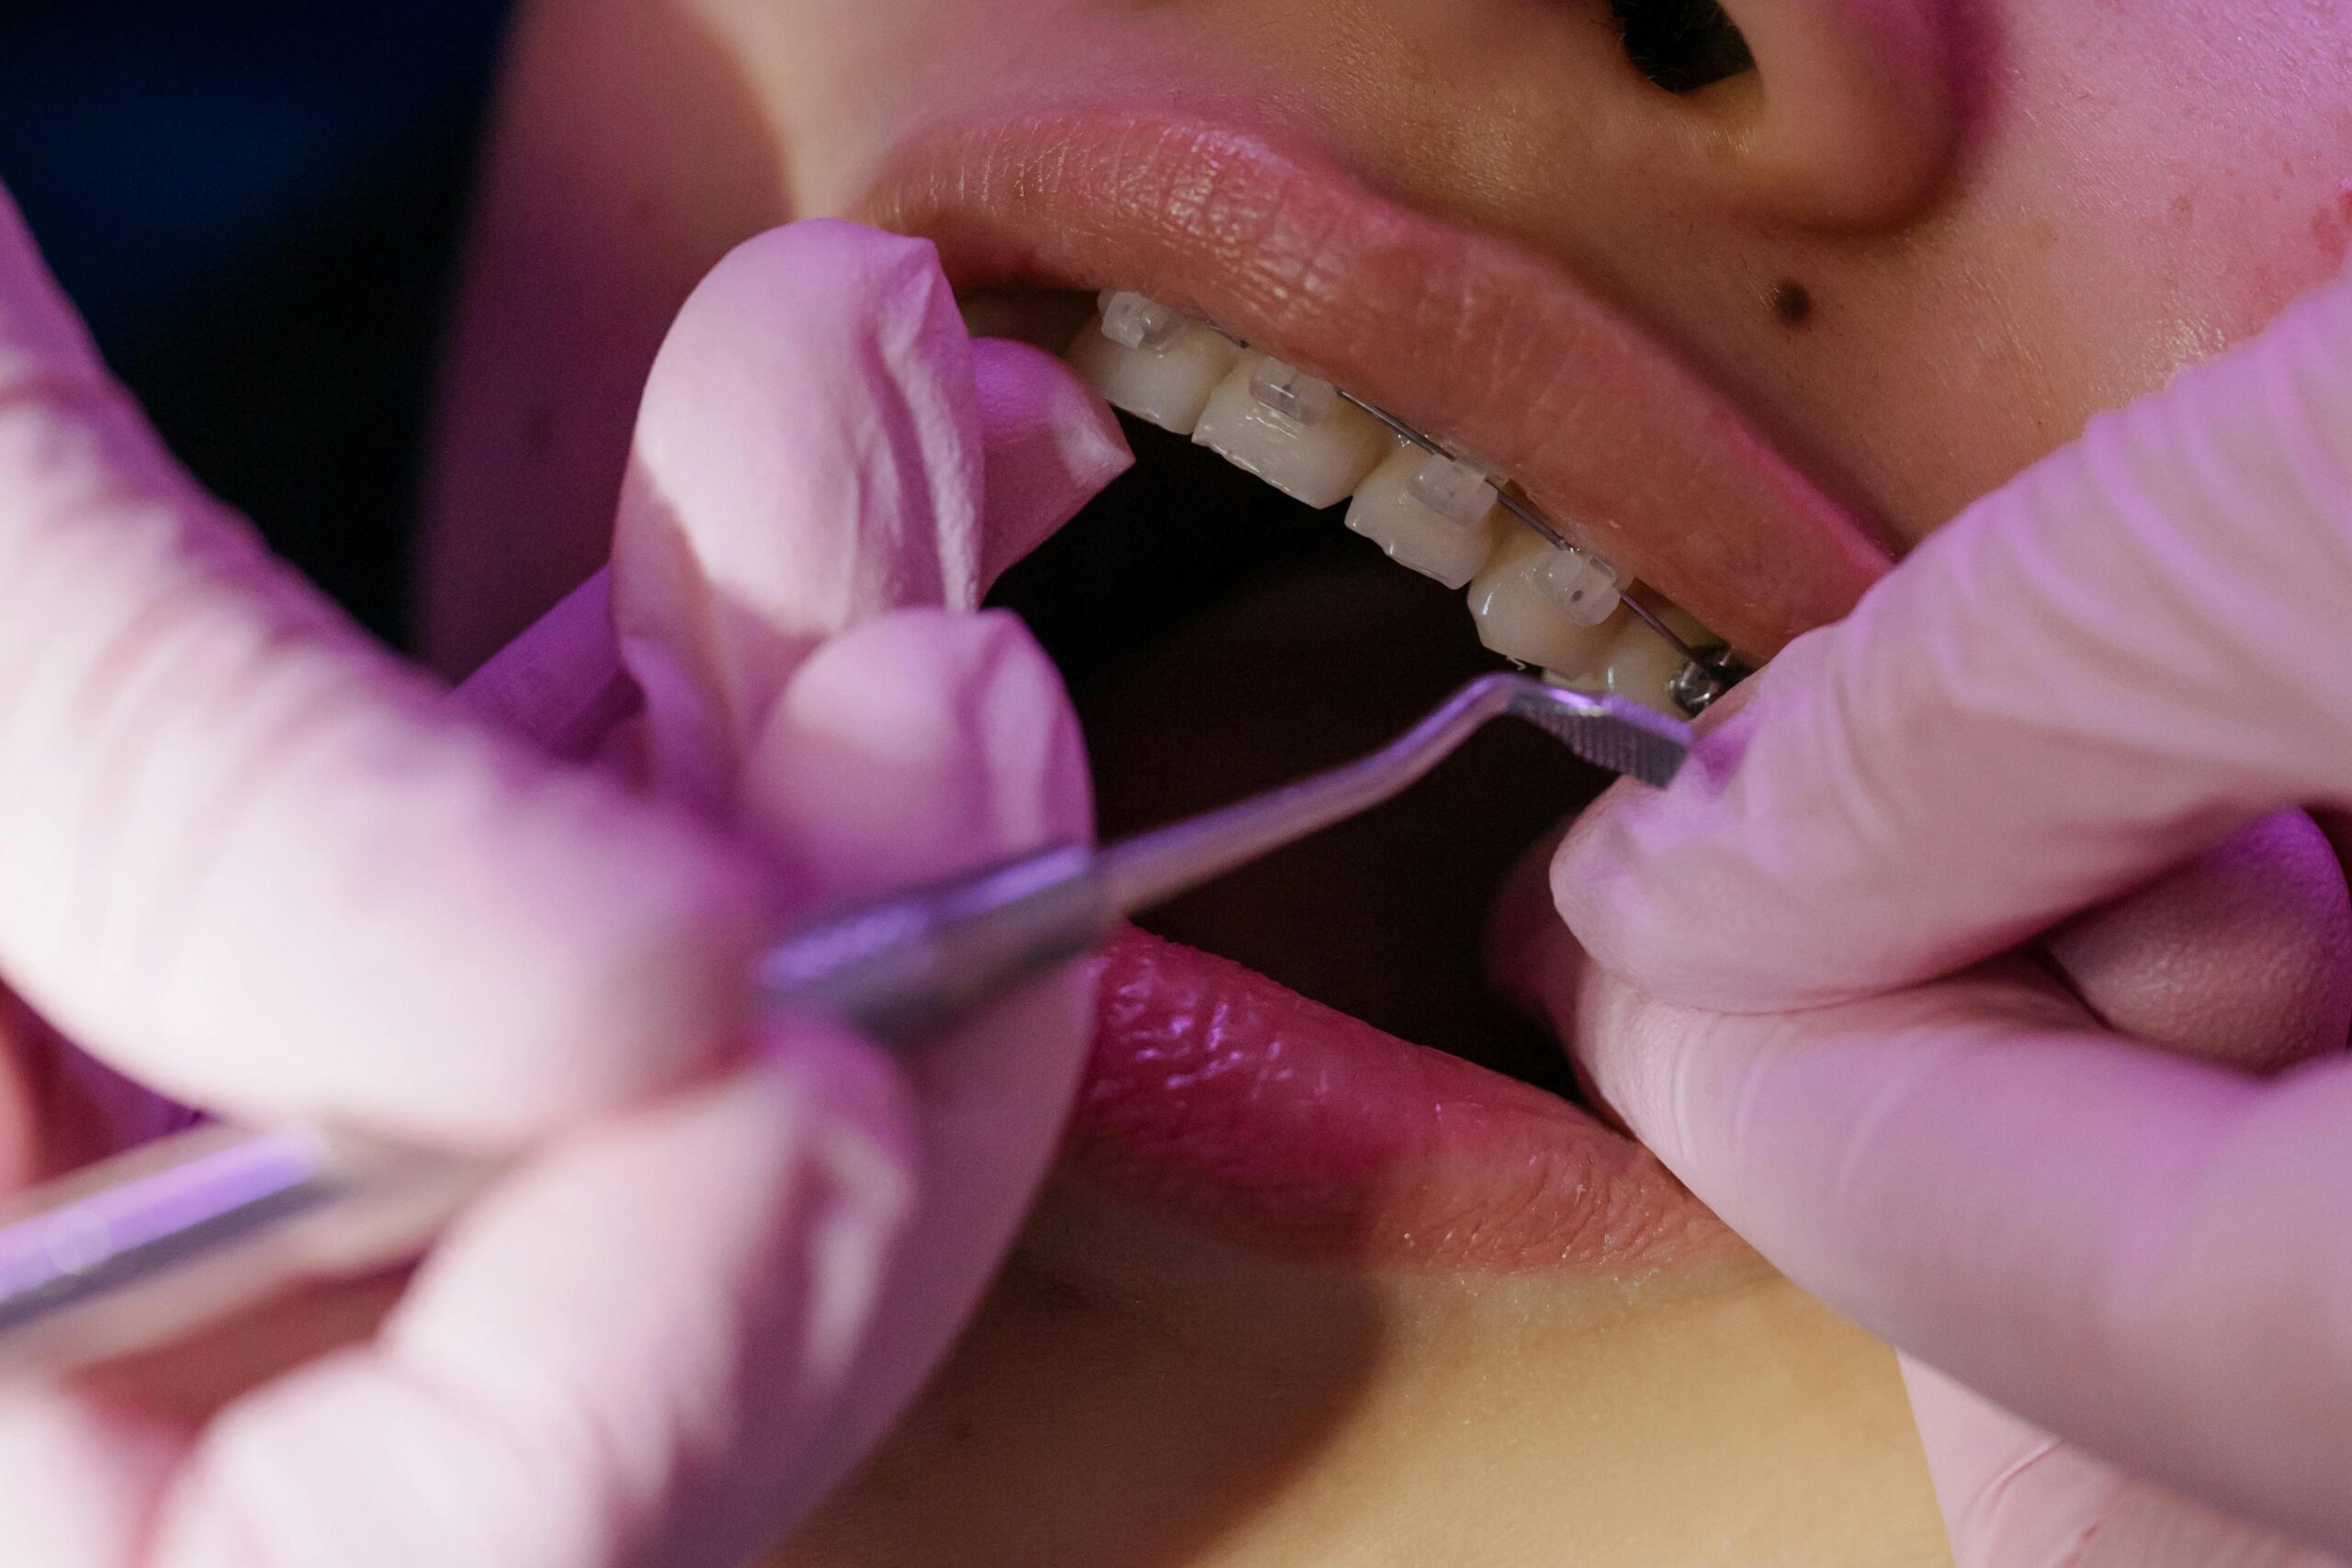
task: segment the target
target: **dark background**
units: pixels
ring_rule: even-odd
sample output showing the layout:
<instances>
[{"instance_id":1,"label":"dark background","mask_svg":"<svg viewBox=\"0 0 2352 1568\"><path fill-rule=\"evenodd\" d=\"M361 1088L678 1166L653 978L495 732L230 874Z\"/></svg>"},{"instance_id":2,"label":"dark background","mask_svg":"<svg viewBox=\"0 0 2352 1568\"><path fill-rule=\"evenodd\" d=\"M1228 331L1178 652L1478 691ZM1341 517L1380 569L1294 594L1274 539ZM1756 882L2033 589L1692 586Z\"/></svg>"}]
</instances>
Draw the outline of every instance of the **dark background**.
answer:
<instances>
[{"instance_id":1,"label":"dark background","mask_svg":"<svg viewBox=\"0 0 2352 1568\"><path fill-rule=\"evenodd\" d=\"M109 359L184 461L220 496L255 520L275 545L384 637L404 632L406 555L434 360L506 5L495 0L0 0L0 172Z\"/></svg>"}]
</instances>

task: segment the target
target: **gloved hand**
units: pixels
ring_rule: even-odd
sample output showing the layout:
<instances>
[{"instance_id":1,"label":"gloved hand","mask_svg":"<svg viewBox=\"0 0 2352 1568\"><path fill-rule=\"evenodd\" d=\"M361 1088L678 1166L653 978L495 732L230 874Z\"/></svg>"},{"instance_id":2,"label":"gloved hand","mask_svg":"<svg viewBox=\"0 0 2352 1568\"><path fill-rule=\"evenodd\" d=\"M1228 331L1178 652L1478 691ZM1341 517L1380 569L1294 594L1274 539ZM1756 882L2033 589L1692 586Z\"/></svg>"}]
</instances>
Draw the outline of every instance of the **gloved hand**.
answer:
<instances>
[{"instance_id":1,"label":"gloved hand","mask_svg":"<svg viewBox=\"0 0 2352 1568\"><path fill-rule=\"evenodd\" d=\"M2265 335L2116 416L1970 510L1871 590L1850 618L1792 644L1663 795L1620 792L1577 827L1554 863L1552 894L1594 967L1555 970L1546 992L1600 1093L1689 1185L1790 1276L1912 1355L1915 1401L1962 1567L2317 1562L2208 1507L2352 1555L2352 1066L2344 1058L2352 964L2342 874L2312 824L2279 808L2352 800L2352 280L2290 309Z\"/></svg>"},{"instance_id":2,"label":"gloved hand","mask_svg":"<svg viewBox=\"0 0 2352 1568\"><path fill-rule=\"evenodd\" d=\"M831 225L783 231L740 252L686 310L646 403L617 581L640 669L692 672L614 733L613 639L591 596L566 605L483 676L473 704L577 751L628 750L646 774L732 783L686 813L496 733L365 642L180 475L104 371L0 199L0 1181L14 1188L176 1122L181 1100L243 1118L326 1116L424 1143L522 1150L523 1161L411 1279L294 1302L264 1325L71 1381L0 1388L0 1562L44 1564L561 1565L731 1562L760 1543L883 1422L961 1313L1044 1161L1082 1039L1071 987L1015 999L912 1073L820 1025L750 1017L746 966L774 924L835 889L953 866L1085 826L1086 796L1073 728L1049 667L1009 622L928 611L823 636L901 599L969 604L989 553L1060 521L1126 461L1115 435L1043 355L967 342L926 247ZM845 514L856 537L789 626L772 618L782 584L700 569L764 548L780 576L799 569L790 541L834 540ZM944 1213L973 1227L949 1249L923 1233Z\"/></svg>"}]
</instances>

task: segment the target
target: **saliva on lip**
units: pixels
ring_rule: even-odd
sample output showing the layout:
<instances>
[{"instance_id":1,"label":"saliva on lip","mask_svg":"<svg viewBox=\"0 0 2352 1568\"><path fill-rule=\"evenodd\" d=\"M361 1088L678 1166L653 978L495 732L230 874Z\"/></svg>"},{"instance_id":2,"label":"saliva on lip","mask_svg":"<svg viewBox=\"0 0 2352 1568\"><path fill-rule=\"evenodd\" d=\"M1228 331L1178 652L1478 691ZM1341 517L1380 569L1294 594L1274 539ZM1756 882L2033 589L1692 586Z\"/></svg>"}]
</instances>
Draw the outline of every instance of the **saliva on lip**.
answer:
<instances>
[{"instance_id":1,"label":"saliva on lip","mask_svg":"<svg viewBox=\"0 0 2352 1568\"><path fill-rule=\"evenodd\" d=\"M1685 660L1672 646L1621 609L1629 584L1600 557L1515 525L1499 503L1498 477L1457 454L1432 451L1394 432L1324 380L1272 355L1247 349L1209 325L1133 291L1106 289L1098 298L1098 313L1074 338L1065 356L1113 406L1199 442L1298 500L1320 509L1348 500L1347 525L1400 563L1466 594L1483 643L1506 658L1542 669L1564 684L1623 694L1668 713L1679 711L1672 693ZM1676 634L1702 648L1714 639L1675 609Z\"/></svg>"}]
</instances>

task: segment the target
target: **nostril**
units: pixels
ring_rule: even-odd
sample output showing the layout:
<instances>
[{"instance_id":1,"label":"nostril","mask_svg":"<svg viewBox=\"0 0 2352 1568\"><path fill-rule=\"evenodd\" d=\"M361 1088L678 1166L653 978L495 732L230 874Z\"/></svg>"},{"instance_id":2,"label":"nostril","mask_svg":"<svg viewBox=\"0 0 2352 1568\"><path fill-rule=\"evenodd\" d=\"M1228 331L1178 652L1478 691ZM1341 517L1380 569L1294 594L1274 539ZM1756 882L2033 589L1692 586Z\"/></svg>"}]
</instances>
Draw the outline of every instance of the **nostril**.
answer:
<instances>
[{"instance_id":1,"label":"nostril","mask_svg":"<svg viewBox=\"0 0 2352 1568\"><path fill-rule=\"evenodd\" d=\"M1644 77L1668 91L1684 95L1753 69L1756 63L1746 39L1716 0L1610 0L1611 10L1620 28L1629 60Z\"/></svg>"}]
</instances>

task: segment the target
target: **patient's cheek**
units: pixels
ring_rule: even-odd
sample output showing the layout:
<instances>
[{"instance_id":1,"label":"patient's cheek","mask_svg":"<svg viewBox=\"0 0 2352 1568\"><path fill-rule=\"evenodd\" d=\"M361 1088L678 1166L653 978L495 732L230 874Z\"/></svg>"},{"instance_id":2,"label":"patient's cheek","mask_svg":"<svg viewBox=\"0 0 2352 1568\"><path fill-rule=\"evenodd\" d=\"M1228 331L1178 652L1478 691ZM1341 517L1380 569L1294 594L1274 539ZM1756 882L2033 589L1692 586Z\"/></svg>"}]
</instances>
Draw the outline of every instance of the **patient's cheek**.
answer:
<instances>
[{"instance_id":1,"label":"patient's cheek","mask_svg":"<svg viewBox=\"0 0 2352 1568\"><path fill-rule=\"evenodd\" d=\"M2081 995L2113 1028L2184 1052L2255 1072L2273 1072L2315 1055L2343 1049L2352 1030L2352 910L2342 869L2327 840L2305 814L2291 810L2259 821L2132 896L2076 919L2046 941L2045 947Z\"/></svg>"}]
</instances>

